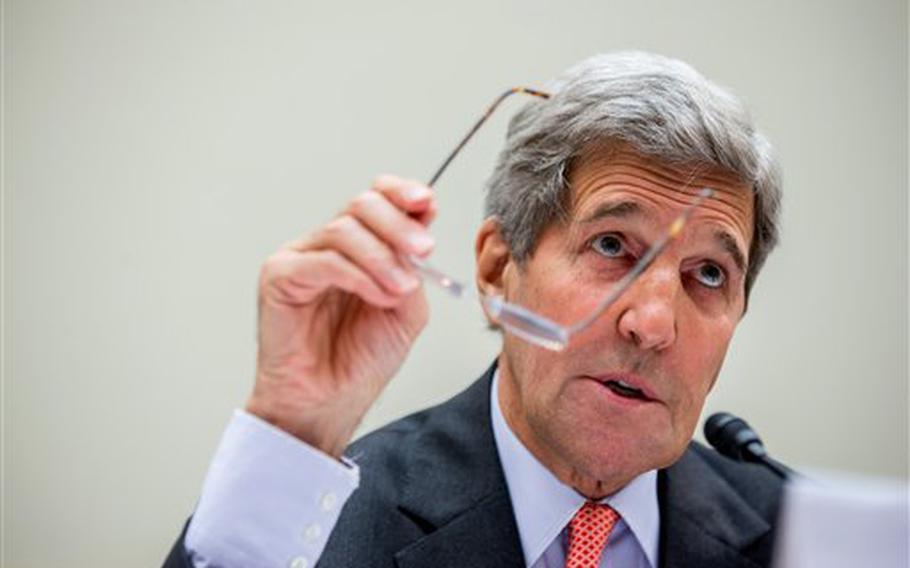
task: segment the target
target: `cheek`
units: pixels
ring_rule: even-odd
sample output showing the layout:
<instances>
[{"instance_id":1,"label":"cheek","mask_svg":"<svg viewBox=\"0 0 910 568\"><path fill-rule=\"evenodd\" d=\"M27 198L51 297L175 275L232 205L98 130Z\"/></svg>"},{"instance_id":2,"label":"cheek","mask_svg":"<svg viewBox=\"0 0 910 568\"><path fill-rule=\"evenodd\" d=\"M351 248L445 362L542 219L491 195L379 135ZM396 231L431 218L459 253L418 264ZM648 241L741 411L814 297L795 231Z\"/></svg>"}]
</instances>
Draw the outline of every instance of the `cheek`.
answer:
<instances>
[{"instance_id":1,"label":"cheek","mask_svg":"<svg viewBox=\"0 0 910 568\"><path fill-rule=\"evenodd\" d=\"M680 403L677 410L678 418L682 418L685 422L694 424L700 414L705 400L716 380L721 368L735 326L724 319L719 325L708 326L704 329L691 331L678 347L681 354L680 367L676 376L685 377L686 382L682 390Z\"/></svg>"},{"instance_id":2,"label":"cheek","mask_svg":"<svg viewBox=\"0 0 910 568\"><path fill-rule=\"evenodd\" d=\"M583 293L569 272L547 271L547 274L536 273L532 276L528 275L521 279L512 291L513 301L558 323L568 325L579 319L579 313L585 313L587 295Z\"/></svg>"},{"instance_id":3,"label":"cheek","mask_svg":"<svg viewBox=\"0 0 910 568\"><path fill-rule=\"evenodd\" d=\"M558 353L537 347L509 333L503 333L503 353L507 357L518 387L518 392L524 411L534 413L549 406L553 398L557 396L558 386L555 379L560 376Z\"/></svg>"}]
</instances>

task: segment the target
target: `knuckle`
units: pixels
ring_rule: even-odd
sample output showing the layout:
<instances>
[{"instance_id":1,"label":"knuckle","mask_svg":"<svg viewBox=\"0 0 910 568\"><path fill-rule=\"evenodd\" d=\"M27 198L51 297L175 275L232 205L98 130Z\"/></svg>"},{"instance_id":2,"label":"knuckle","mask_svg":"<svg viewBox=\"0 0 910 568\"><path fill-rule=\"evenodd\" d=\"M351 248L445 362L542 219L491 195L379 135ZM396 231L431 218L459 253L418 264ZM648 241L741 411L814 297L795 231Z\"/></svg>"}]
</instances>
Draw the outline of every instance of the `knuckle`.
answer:
<instances>
[{"instance_id":1,"label":"knuckle","mask_svg":"<svg viewBox=\"0 0 910 568\"><path fill-rule=\"evenodd\" d=\"M335 250L325 250L320 252L320 259L322 265L340 265L344 263L345 259L342 254Z\"/></svg>"},{"instance_id":2,"label":"knuckle","mask_svg":"<svg viewBox=\"0 0 910 568\"><path fill-rule=\"evenodd\" d=\"M314 270L324 273L331 273L338 277L350 277L349 270L350 262L341 253L336 250L327 249L319 251L314 259Z\"/></svg>"},{"instance_id":3,"label":"knuckle","mask_svg":"<svg viewBox=\"0 0 910 568\"><path fill-rule=\"evenodd\" d=\"M342 215L323 226L321 230L322 235L326 240L333 241L340 237L353 231L357 223L353 218L348 215Z\"/></svg>"},{"instance_id":4,"label":"knuckle","mask_svg":"<svg viewBox=\"0 0 910 568\"><path fill-rule=\"evenodd\" d=\"M283 277L287 272L286 254L280 251L272 254L263 261L260 270L260 287L268 284L273 283Z\"/></svg>"},{"instance_id":5,"label":"knuckle","mask_svg":"<svg viewBox=\"0 0 910 568\"><path fill-rule=\"evenodd\" d=\"M382 251L368 251L363 256L363 261L364 265L369 267L372 269L381 269L390 268L394 261L391 255Z\"/></svg>"},{"instance_id":6,"label":"knuckle","mask_svg":"<svg viewBox=\"0 0 910 568\"><path fill-rule=\"evenodd\" d=\"M368 191L360 194L351 201L349 209L355 214L362 214L374 207L378 200L384 199L376 192Z\"/></svg>"},{"instance_id":7,"label":"knuckle","mask_svg":"<svg viewBox=\"0 0 910 568\"><path fill-rule=\"evenodd\" d=\"M281 251L276 251L268 256L263 262L261 268L261 273L272 273L278 269L282 263L285 254Z\"/></svg>"},{"instance_id":8,"label":"knuckle","mask_svg":"<svg viewBox=\"0 0 910 568\"><path fill-rule=\"evenodd\" d=\"M397 176L387 173L383 173L375 176L371 184L372 189L376 191L382 191L399 184L400 180Z\"/></svg>"}]
</instances>

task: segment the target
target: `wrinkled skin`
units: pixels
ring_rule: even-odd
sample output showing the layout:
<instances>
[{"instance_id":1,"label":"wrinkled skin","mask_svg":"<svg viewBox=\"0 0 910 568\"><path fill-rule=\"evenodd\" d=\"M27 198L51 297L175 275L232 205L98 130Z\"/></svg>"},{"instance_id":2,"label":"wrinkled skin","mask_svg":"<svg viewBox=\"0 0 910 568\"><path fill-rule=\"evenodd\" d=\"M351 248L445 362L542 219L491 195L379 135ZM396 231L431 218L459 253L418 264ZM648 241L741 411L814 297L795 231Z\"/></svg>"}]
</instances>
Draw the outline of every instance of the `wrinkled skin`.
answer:
<instances>
[{"instance_id":1,"label":"wrinkled skin","mask_svg":"<svg viewBox=\"0 0 910 568\"><path fill-rule=\"evenodd\" d=\"M567 325L587 315L610 288L661 234L705 185L716 193L696 210L683 232L599 320L574 337L565 351L555 352L528 344L506 333L500 359L500 402L506 420L523 444L557 477L591 499L613 494L642 472L672 464L685 449L693 433L704 402L717 377L729 343L745 308L744 268L748 251L753 227L752 194L746 186L716 171L690 178L693 170L668 168L626 151L592 155L576 163L570 174L571 200L570 221L551 225L543 232L531 258L517 264L501 240L495 219L487 219L477 236L478 286ZM623 398L602 384L610 378L629 382L648 393L648 401Z\"/></svg>"}]
</instances>

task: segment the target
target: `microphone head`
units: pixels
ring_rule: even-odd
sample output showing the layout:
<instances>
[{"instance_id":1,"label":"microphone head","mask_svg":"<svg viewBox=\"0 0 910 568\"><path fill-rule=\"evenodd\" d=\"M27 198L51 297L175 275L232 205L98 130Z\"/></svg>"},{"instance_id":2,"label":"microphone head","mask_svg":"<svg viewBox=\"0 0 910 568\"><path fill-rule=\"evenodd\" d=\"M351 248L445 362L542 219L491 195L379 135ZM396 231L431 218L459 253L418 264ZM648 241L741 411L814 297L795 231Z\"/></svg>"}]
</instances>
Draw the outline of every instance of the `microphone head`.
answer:
<instances>
[{"instance_id":1,"label":"microphone head","mask_svg":"<svg viewBox=\"0 0 910 568\"><path fill-rule=\"evenodd\" d=\"M738 461L746 460L751 461L755 458L761 457L766 453L762 442L756 432L743 420L729 413L721 412L709 417L704 426L704 435L708 442L721 454Z\"/></svg>"}]
</instances>

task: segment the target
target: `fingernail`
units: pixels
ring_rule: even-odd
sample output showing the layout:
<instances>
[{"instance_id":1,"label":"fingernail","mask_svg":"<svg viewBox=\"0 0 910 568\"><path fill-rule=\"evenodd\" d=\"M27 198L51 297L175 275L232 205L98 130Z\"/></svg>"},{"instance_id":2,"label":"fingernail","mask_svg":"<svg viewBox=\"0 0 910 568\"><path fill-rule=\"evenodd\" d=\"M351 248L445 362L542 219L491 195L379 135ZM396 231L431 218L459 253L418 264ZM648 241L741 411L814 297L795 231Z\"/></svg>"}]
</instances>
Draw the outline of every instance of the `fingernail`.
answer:
<instances>
[{"instance_id":1,"label":"fingernail","mask_svg":"<svg viewBox=\"0 0 910 568\"><path fill-rule=\"evenodd\" d=\"M411 186L405 190L405 197L409 200L414 201L424 199L430 197L431 193L426 187L420 186Z\"/></svg>"},{"instance_id":2,"label":"fingernail","mask_svg":"<svg viewBox=\"0 0 910 568\"><path fill-rule=\"evenodd\" d=\"M425 233L417 233L409 236L409 241L418 253L425 253L432 249L435 243L432 237Z\"/></svg>"},{"instance_id":3,"label":"fingernail","mask_svg":"<svg viewBox=\"0 0 910 568\"><path fill-rule=\"evenodd\" d=\"M415 289L419 284L418 279L412 275L399 268L394 268L389 270L389 276L399 290L405 292Z\"/></svg>"}]
</instances>

